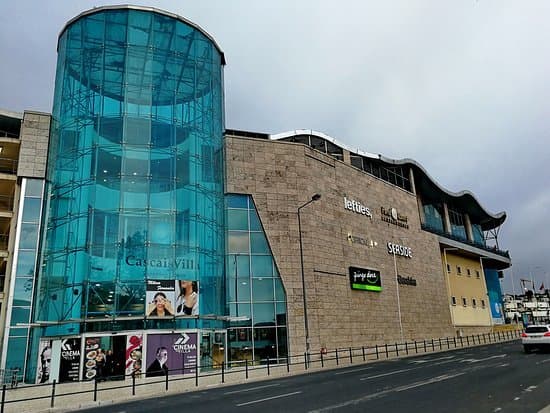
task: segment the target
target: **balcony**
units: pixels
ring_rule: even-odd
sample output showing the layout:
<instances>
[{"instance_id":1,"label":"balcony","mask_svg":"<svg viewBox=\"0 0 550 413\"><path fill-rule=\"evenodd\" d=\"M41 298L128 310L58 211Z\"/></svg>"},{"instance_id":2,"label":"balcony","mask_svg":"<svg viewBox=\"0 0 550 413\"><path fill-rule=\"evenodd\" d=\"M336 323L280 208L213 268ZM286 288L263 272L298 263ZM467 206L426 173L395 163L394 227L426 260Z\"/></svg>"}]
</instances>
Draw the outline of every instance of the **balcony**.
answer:
<instances>
[{"instance_id":1,"label":"balcony","mask_svg":"<svg viewBox=\"0 0 550 413\"><path fill-rule=\"evenodd\" d=\"M466 244L492 253L510 259L509 251L500 250L495 247L491 247L479 242L470 241L464 238L453 235L439 229L440 228L435 228L425 224L421 224L421 228L426 231L440 236L446 238Z\"/></svg>"},{"instance_id":2,"label":"balcony","mask_svg":"<svg viewBox=\"0 0 550 413\"><path fill-rule=\"evenodd\" d=\"M4 158L0 158L0 173L11 174L16 174L17 171L18 161L17 159Z\"/></svg>"}]
</instances>

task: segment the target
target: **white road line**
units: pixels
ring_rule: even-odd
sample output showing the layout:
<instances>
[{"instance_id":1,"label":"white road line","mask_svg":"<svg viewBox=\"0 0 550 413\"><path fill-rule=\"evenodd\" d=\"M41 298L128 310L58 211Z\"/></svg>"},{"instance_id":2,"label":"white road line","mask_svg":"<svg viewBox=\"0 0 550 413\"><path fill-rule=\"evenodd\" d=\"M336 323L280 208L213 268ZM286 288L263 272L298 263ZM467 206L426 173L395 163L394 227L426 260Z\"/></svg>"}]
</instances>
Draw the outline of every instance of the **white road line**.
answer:
<instances>
[{"instance_id":1,"label":"white road line","mask_svg":"<svg viewBox=\"0 0 550 413\"><path fill-rule=\"evenodd\" d=\"M298 391L290 393L289 393L270 397L251 401L243 403L238 404L235 406L239 407L262 402L271 400L279 398L286 397L302 393L302 391Z\"/></svg>"},{"instance_id":2,"label":"white road line","mask_svg":"<svg viewBox=\"0 0 550 413\"><path fill-rule=\"evenodd\" d=\"M463 372L450 375L443 375L431 378L426 380L413 383L409 385L402 386L395 389L395 391L399 392L408 390L414 388L419 387L430 384L446 380L466 374L466 373Z\"/></svg>"},{"instance_id":3,"label":"white road line","mask_svg":"<svg viewBox=\"0 0 550 413\"><path fill-rule=\"evenodd\" d=\"M335 375L340 375L352 373L359 371L363 371L365 370L372 369L372 367L366 367L364 368L359 368L347 371L346 371L335 373Z\"/></svg>"},{"instance_id":4,"label":"white road line","mask_svg":"<svg viewBox=\"0 0 550 413\"><path fill-rule=\"evenodd\" d=\"M550 362L550 357L549 359L545 359L536 363L537 365L540 364L547 363L545 362Z\"/></svg>"},{"instance_id":5,"label":"white road line","mask_svg":"<svg viewBox=\"0 0 550 413\"><path fill-rule=\"evenodd\" d=\"M366 380L382 377L388 376L390 375L397 374L408 371L412 370L416 370L418 368L408 368L410 369L405 369L397 370L392 372L380 374L372 376L368 376L366 377L360 378L361 381Z\"/></svg>"},{"instance_id":6,"label":"white road line","mask_svg":"<svg viewBox=\"0 0 550 413\"><path fill-rule=\"evenodd\" d=\"M409 385L393 388L374 393L355 399L351 400L338 404L329 406L319 409L310 411L309 413L318 413L331 412L335 410L352 406L377 398L381 397L393 392L398 391L403 391L407 389L441 381L442 380L450 379L457 376L461 375L466 373L459 373L454 375L446 375L435 377L426 381L413 383Z\"/></svg>"},{"instance_id":7,"label":"white road line","mask_svg":"<svg viewBox=\"0 0 550 413\"><path fill-rule=\"evenodd\" d=\"M280 384L272 384L268 385L258 386L241 390L237 390L224 393L225 395L236 394L238 393L251 391L259 389L277 386L280 386Z\"/></svg>"}]
</instances>

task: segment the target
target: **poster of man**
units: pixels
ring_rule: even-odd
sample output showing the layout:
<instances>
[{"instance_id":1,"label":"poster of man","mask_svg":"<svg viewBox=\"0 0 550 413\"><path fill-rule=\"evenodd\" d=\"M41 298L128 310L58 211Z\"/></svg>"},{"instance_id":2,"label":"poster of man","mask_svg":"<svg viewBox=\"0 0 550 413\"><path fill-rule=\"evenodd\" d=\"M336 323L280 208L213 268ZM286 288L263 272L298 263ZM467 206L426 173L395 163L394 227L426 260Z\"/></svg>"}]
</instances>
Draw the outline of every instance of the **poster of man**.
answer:
<instances>
[{"instance_id":1,"label":"poster of man","mask_svg":"<svg viewBox=\"0 0 550 413\"><path fill-rule=\"evenodd\" d=\"M36 383L40 384L49 382L51 369L52 351L52 340L41 340L39 344L38 355L37 370Z\"/></svg>"},{"instance_id":2,"label":"poster of man","mask_svg":"<svg viewBox=\"0 0 550 413\"><path fill-rule=\"evenodd\" d=\"M176 315L181 316L194 316L199 314L199 290L197 281L185 280L176 280L175 283L176 298L175 303Z\"/></svg>"},{"instance_id":3,"label":"poster of man","mask_svg":"<svg viewBox=\"0 0 550 413\"><path fill-rule=\"evenodd\" d=\"M147 302L146 311L146 317L171 317L175 315L175 311L173 305L175 298L175 284L173 280L147 280L146 297Z\"/></svg>"},{"instance_id":4,"label":"poster of man","mask_svg":"<svg viewBox=\"0 0 550 413\"><path fill-rule=\"evenodd\" d=\"M197 361L197 356L198 352L197 345L197 340L198 336L196 332L184 332L186 333L162 334L151 334L147 335L146 369L146 377L155 377L183 373L190 374L194 371Z\"/></svg>"}]
</instances>

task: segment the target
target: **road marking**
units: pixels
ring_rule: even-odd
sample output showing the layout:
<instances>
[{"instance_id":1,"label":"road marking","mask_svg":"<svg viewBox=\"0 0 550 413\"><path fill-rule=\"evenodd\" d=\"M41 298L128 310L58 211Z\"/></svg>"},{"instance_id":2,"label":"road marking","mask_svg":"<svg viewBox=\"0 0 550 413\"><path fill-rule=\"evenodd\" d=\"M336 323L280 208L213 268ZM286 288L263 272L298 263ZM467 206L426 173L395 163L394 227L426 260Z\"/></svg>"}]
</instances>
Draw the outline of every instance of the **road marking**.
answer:
<instances>
[{"instance_id":1,"label":"road marking","mask_svg":"<svg viewBox=\"0 0 550 413\"><path fill-rule=\"evenodd\" d=\"M537 388L537 386L531 386L527 387L524 391L525 392L530 392Z\"/></svg>"},{"instance_id":2,"label":"road marking","mask_svg":"<svg viewBox=\"0 0 550 413\"><path fill-rule=\"evenodd\" d=\"M237 390L223 393L226 395L235 394L237 394L238 393L251 391L259 389L277 386L280 386L280 384L272 384L268 385L258 386L241 390Z\"/></svg>"},{"instance_id":3,"label":"road marking","mask_svg":"<svg viewBox=\"0 0 550 413\"><path fill-rule=\"evenodd\" d=\"M404 372L412 370L414 370L417 368L408 368L410 369L405 369L397 370L392 372L380 374L372 376L368 376L366 377L360 378L361 381L366 380L387 376Z\"/></svg>"},{"instance_id":4,"label":"road marking","mask_svg":"<svg viewBox=\"0 0 550 413\"><path fill-rule=\"evenodd\" d=\"M453 356L449 356L441 357L433 359L429 358L421 360L411 360L410 363L424 363L441 360L447 360L455 358L454 354Z\"/></svg>"},{"instance_id":5,"label":"road marking","mask_svg":"<svg viewBox=\"0 0 550 413\"><path fill-rule=\"evenodd\" d=\"M499 355L496 355L481 359L464 359L460 361L463 362L476 363L493 359L498 358L503 358L507 356L507 354L503 354Z\"/></svg>"},{"instance_id":6,"label":"road marking","mask_svg":"<svg viewBox=\"0 0 550 413\"><path fill-rule=\"evenodd\" d=\"M550 357L549 359L545 359L536 363L537 365L540 364L548 362L550 362Z\"/></svg>"},{"instance_id":7,"label":"road marking","mask_svg":"<svg viewBox=\"0 0 550 413\"><path fill-rule=\"evenodd\" d=\"M381 397L393 392L398 391L402 391L406 390L410 388L417 387L423 385L437 382L455 377L466 373L459 373L454 375L446 375L435 377L424 382L417 382L410 385L393 388L374 393L355 399L351 400L338 404L329 406L319 409L310 411L309 413L319 413L330 412L339 409L365 402L375 398Z\"/></svg>"},{"instance_id":8,"label":"road marking","mask_svg":"<svg viewBox=\"0 0 550 413\"><path fill-rule=\"evenodd\" d=\"M340 375L347 374L359 371L363 371L365 370L372 369L372 367L366 367L364 368L359 368L347 371L346 371L335 373L335 375Z\"/></svg>"},{"instance_id":9,"label":"road marking","mask_svg":"<svg viewBox=\"0 0 550 413\"><path fill-rule=\"evenodd\" d=\"M442 375L435 377L422 381L416 382L409 385L402 386L395 389L395 391L399 392L408 390L414 388L419 387L430 384L446 380L466 374L466 373L463 372L450 375Z\"/></svg>"},{"instance_id":10,"label":"road marking","mask_svg":"<svg viewBox=\"0 0 550 413\"><path fill-rule=\"evenodd\" d=\"M262 402L271 400L290 396L302 393L302 391L298 391L290 393L289 393L270 397L251 401L243 403L238 404L235 406L239 407L248 405Z\"/></svg>"}]
</instances>

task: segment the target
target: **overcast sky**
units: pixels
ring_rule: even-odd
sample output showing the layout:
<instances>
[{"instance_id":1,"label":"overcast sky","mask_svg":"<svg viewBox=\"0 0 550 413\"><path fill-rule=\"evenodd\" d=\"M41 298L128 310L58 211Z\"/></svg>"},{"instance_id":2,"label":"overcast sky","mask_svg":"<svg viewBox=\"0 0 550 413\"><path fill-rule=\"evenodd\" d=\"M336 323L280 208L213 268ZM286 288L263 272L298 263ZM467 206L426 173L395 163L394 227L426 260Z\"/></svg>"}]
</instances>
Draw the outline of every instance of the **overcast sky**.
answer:
<instances>
[{"instance_id":1,"label":"overcast sky","mask_svg":"<svg viewBox=\"0 0 550 413\"><path fill-rule=\"evenodd\" d=\"M225 81L226 128L274 133L303 128L323 132L350 146L394 158L412 158L421 163L438 183L452 191L471 190L488 212L506 211L508 217L499 234L499 248L509 250L514 264L503 284L505 291L512 291L510 280L513 271L516 293L520 290L519 278L534 278L537 290L542 282L550 288L550 171L550 149L548 142L550 131L550 1L463 0L459 1L299 1L219 0L157 1L135 2L180 14L201 26L216 39L226 56ZM67 21L86 9L107 4L103 1L3 0L0 13L0 108L21 112L26 109L51 112L55 71L57 35Z\"/></svg>"}]
</instances>

